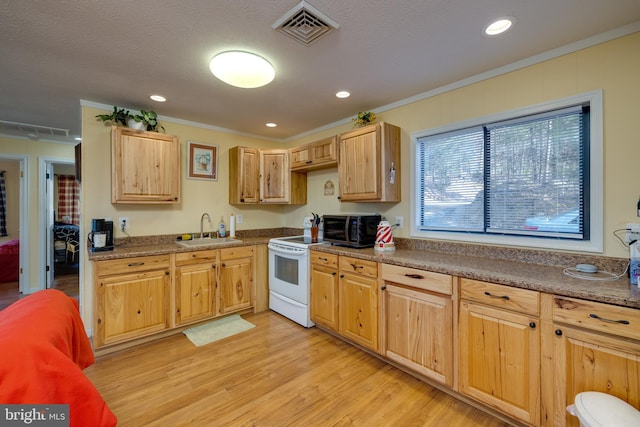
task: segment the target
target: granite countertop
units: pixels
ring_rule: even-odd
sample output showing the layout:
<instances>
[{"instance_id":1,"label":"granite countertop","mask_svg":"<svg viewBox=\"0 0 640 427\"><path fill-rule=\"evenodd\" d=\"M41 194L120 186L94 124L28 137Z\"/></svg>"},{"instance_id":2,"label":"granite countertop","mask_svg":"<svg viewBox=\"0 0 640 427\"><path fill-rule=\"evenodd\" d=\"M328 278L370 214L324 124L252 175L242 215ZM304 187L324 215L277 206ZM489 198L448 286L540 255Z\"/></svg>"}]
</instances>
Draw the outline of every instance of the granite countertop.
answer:
<instances>
[{"instance_id":1,"label":"granite countertop","mask_svg":"<svg viewBox=\"0 0 640 427\"><path fill-rule=\"evenodd\" d=\"M90 261L96 261L155 255L161 255L186 252L234 247L249 246L259 244L267 244L270 237L244 237L232 242L219 243L215 243L216 239L212 239L212 245L195 247L184 247L173 241L146 239L136 238L135 242L129 243L122 241L114 245L114 249L109 251L92 252L88 251L88 257Z\"/></svg>"},{"instance_id":2,"label":"granite countertop","mask_svg":"<svg viewBox=\"0 0 640 427\"><path fill-rule=\"evenodd\" d=\"M372 249L356 249L323 244L314 246L313 250L358 258L452 275L565 296L635 308L640 308L640 289L636 285L631 285L626 274L617 280L597 281L566 276L563 271L567 267L575 267L575 263L564 266L539 264L538 263L455 253L447 253L421 249L399 248L392 252L379 252ZM624 266L618 270L606 270L619 275L624 270ZM605 277L605 274L597 273L592 277ZM618 262L614 267L620 267Z\"/></svg>"},{"instance_id":3,"label":"granite countertop","mask_svg":"<svg viewBox=\"0 0 640 427\"><path fill-rule=\"evenodd\" d=\"M588 255L462 244L411 239L397 239L395 252L377 252L373 248L357 249L325 244L313 245L313 250L447 274L473 279L582 299L640 309L640 287L630 284L627 274L616 280L598 281L571 277L564 274L564 269L580 263L592 263L602 271L620 274L624 271L627 260ZM191 251L266 244L273 237L301 235L303 230L292 228L278 228L251 231L237 236L238 241L206 246L186 248L176 244L175 236L148 236L116 239L114 250L101 252L88 252L89 261L93 261L187 252ZM600 272L587 277L607 277Z\"/></svg>"}]
</instances>

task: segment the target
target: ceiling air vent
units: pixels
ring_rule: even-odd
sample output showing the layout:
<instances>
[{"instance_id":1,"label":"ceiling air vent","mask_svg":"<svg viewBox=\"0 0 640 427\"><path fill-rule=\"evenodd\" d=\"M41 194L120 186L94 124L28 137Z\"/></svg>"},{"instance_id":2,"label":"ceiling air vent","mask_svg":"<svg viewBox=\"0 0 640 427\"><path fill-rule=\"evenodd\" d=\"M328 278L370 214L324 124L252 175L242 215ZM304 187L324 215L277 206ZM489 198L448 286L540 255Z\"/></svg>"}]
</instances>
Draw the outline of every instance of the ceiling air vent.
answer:
<instances>
[{"instance_id":1,"label":"ceiling air vent","mask_svg":"<svg viewBox=\"0 0 640 427\"><path fill-rule=\"evenodd\" d=\"M65 129L55 128L37 125L20 123L8 121L0 120L0 134L10 136L26 137L32 140L48 139L59 140L67 140L69 137L69 130Z\"/></svg>"},{"instance_id":2,"label":"ceiling air vent","mask_svg":"<svg viewBox=\"0 0 640 427\"><path fill-rule=\"evenodd\" d=\"M277 30L299 42L307 46L322 36L334 29L339 28L339 24L309 4L302 0L300 3L290 10L282 17L272 25L272 28Z\"/></svg>"}]
</instances>

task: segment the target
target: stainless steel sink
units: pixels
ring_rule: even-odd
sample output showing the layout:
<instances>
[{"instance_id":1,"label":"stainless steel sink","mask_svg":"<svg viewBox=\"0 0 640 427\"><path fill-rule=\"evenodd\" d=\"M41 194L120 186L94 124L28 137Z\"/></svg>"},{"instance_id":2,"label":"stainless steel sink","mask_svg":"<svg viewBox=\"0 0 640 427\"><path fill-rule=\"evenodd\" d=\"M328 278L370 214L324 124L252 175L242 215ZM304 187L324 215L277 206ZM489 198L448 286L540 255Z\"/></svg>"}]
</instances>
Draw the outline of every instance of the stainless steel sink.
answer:
<instances>
[{"instance_id":1,"label":"stainless steel sink","mask_svg":"<svg viewBox=\"0 0 640 427\"><path fill-rule=\"evenodd\" d=\"M189 248L209 246L214 246L231 243L242 242L241 240L228 237L223 238L208 238L196 239L181 241L177 241L176 244L185 247Z\"/></svg>"}]
</instances>

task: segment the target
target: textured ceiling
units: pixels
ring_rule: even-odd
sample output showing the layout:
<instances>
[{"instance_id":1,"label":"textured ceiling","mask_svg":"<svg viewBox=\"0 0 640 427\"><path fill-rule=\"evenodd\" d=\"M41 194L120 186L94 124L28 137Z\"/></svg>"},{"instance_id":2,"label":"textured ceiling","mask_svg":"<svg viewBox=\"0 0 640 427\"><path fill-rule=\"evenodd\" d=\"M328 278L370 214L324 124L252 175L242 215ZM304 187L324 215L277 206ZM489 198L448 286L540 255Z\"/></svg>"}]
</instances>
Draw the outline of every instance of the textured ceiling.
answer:
<instances>
[{"instance_id":1,"label":"textured ceiling","mask_svg":"<svg viewBox=\"0 0 640 427\"><path fill-rule=\"evenodd\" d=\"M291 138L320 127L353 117L358 111L371 110L586 38L640 22L640 1L636 0L349 0L309 0L311 4L341 26L307 47L271 28L273 23L297 4L298 0L139 0L132 2L117 0L44 0L1 2L0 11L0 120L69 129L71 136L80 135L80 100L135 109L152 109L163 115L275 139ZM278 72L273 83L259 89L239 89L220 82L209 72L208 61L217 53L231 49L248 50L266 57ZM517 24L501 37L484 37L480 31L492 19L507 15L517 17ZM148 98L154 92L168 97L168 102L159 105ZM353 96L342 100L335 97L336 90L348 89ZM277 122L277 128L265 128L265 122Z\"/></svg>"}]
</instances>

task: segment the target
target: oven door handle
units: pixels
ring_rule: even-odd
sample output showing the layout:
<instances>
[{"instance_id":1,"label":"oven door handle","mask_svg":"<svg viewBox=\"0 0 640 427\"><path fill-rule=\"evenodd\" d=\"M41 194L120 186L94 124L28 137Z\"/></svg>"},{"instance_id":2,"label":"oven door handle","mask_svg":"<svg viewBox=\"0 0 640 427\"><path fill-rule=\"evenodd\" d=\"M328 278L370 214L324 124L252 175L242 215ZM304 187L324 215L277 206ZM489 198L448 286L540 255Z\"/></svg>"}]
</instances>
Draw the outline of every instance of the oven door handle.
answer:
<instances>
[{"instance_id":1,"label":"oven door handle","mask_svg":"<svg viewBox=\"0 0 640 427\"><path fill-rule=\"evenodd\" d=\"M269 251L283 255L291 257L297 257L302 258L306 256L308 252L304 249L294 248L286 248L279 245L275 245L270 243L268 246Z\"/></svg>"}]
</instances>

